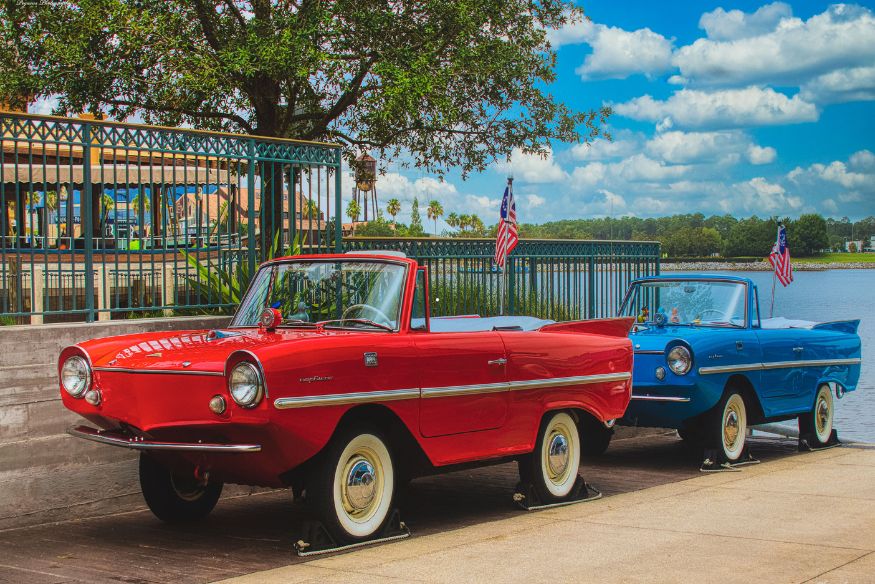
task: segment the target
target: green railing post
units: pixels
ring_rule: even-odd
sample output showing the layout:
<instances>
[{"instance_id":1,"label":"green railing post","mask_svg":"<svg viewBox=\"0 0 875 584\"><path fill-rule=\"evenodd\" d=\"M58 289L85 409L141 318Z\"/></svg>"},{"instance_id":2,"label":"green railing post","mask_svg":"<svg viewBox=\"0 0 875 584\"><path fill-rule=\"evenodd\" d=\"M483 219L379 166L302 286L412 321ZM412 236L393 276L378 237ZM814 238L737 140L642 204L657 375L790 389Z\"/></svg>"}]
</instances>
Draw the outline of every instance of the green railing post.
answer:
<instances>
[{"instance_id":1,"label":"green railing post","mask_svg":"<svg viewBox=\"0 0 875 584\"><path fill-rule=\"evenodd\" d=\"M250 277L254 276L256 265L255 215L255 171L256 159L255 140L250 138L247 145L248 159L247 186L248 207L247 212L247 235L248 243L247 247L248 255L248 265Z\"/></svg>"},{"instance_id":2,"label":"green railing post","mask_svg":"<svg viewBox=\"0 0 875 584\"><path fill-rule=\"evenodd\" d=\"M595 294L596 279L595 276L595 259L593 255L588 258L588 272L587 295L587 318L593 319L596 311Z\"/></svg>"},{"instance_id":3,"label":"green railing post","mask_svg":"<svg viewBox=\"0 0 875 584\"><path fill-rule=\"evenodd\" d=\"M342 154L339 148L336 155L335 180L335 210L336 214L335 221L335 252L340 254L343 250L342 239L342 219L343 217L341 183L342 161Z\"/></svg>"},{"instance_id":4,"label":"green railing post","mask_svg":"<svg viewBox=\"0 0 875 584\"><path fill-rule=\"evenodd\" d=\"M507 291L508 315L515 315L515 291L516 289L514 263L515 265L515 259L509 257L507 260Z\"/></svg>"},{"instance_id":5,"label":"green railing post","mask_svg":"<svg viewBox=\"0 0 875 584\"><path fill-rule=\"evenodd\" d=\"M83 122L83 187L80 197L80 227L84 240L85 270L85 298L86 322L94 322L95 318L94 295L95 289L93 259L92 195L93 189L91 171L91 124ZM74 198L72 186L67 199L67 206L72 206ZM71 251L75 258L75 238L71 238ZM73 233L74 227L69 225L70 232Z\"/></svg>"}]
</instances>

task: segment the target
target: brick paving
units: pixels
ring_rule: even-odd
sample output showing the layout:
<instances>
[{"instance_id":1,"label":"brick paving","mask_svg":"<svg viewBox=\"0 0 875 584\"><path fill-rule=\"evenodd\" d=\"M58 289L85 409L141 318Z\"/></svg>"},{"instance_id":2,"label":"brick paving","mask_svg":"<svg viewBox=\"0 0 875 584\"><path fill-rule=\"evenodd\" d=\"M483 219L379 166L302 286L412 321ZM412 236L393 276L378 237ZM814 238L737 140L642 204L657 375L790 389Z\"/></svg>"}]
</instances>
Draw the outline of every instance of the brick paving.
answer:
<instances>
[{"instance_id":1,"label":"brick paving","mask_svg":"<svg viewBox=\"0 0 875 584\"><path fill-rule=\"evenodd\" d=\"M161 523L146 510L0 532L0 582L57 583L69 582L112 583L172 582L176 584L203 583L304 561L294 556L292 545L299 535L296 526L310 514L304 503L291 503L289 491L271 492L222 500L208 519L194 525L172 526ZM518 479L515 462L414 480L398 501L403 519L412 530L414 537L523 514L512 504L511 495ZM697 455L689 450L671 433L616 440L604 457L583 463L582 475L608 496L700 476ZM756 439L753 451L763 461L795 455L795 441Z\"/></svg>"}]
</instances>

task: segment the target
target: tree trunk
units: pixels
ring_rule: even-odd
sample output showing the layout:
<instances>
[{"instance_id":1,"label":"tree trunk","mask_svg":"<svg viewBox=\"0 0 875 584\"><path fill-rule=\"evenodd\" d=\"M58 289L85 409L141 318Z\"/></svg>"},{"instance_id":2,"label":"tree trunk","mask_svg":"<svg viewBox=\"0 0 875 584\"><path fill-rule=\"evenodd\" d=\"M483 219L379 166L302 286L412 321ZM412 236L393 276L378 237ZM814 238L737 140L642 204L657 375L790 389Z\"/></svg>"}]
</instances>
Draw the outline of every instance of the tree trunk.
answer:
<instances>
[{"instance_id":1,"label":"tree trunk","mask_svg":"<svg viewBox=\"0 0 875 584\"><path fill-rule=\"evenodd\" d=\"M269 259L268 254L276 241L278 250L283 247L283 224L284 164L275 162L265 162L260 165L262 170L261 181L261 236L262 260Z\"/></svg>"}]
</instances>

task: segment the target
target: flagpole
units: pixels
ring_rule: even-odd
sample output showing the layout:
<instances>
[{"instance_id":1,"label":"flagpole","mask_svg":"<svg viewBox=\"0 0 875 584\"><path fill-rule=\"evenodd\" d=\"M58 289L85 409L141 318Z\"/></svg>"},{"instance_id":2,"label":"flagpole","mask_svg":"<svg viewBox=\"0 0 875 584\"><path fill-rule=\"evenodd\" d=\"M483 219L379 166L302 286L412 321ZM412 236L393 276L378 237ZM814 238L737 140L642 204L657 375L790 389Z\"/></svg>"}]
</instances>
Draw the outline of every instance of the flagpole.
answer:
<instances>
[{"instance_id":1,"label":"flagpole","mask_svg":"<svg viewBox=\"0 0 875 584\"><path fill-rule=\"evenodd\" d=\"M770 318L773 318L775 298L776 284L777 275L776 277L776 272L774 268L772 273L773 277L771 295Z\"/></svg>"}]
</instances>

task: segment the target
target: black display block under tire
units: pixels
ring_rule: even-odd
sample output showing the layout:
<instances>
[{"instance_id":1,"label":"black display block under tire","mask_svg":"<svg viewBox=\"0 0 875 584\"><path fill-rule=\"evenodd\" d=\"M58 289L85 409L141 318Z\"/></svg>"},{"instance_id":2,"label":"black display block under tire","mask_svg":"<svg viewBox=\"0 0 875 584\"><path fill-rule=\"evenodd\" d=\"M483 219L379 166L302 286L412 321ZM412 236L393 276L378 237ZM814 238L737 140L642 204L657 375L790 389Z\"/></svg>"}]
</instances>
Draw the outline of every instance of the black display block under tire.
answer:
<instances>
[{"instance_id":1,"label":"black display block under tire","mask_svg":"<svg viewBox=\"0 0 875 584\"><path fill-rule=\"evenodd\" d=\"M323 452L309 477L307 491L326 530L338 545L348 545L380 537L391 517L396 486L394 459L388 443L381 432L367 425L358 424L340 430L332 439Z\"/></svg>"},{"instance_id":2,"label":"black display block under tire","mask_svg":"<svg viewBox=\"0 0 875 584\"><path fill-rule=\"evenodd\" d=\"M166 522L185 522L198 520L209 514L215 506L222 492L223 482L214 482L200 483L192 476L184 476L172 472L147 453L141 453L139 461L139 478L142 492L148 506L155 516Z\"/></svg>"}]
</instances>

